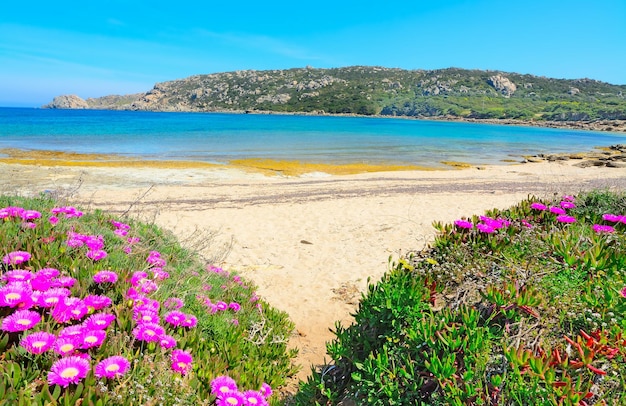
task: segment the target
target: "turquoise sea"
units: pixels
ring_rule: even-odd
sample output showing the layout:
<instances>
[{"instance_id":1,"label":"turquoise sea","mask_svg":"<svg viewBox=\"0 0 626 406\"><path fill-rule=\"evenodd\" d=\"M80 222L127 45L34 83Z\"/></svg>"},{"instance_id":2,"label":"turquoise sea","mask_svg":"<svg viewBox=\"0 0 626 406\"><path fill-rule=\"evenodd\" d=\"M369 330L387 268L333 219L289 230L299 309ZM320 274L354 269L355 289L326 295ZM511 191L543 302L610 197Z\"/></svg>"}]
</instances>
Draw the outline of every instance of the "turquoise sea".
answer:
<instances>
[{"instance_id":1,"label":"turquoise sea","mask_svg":"<svg viewBox=\"0 0 626 406\"><path fill-rule=\"evenodd\" d=\"M626 135L599 132L388 118L206 113L171 113L83 110L53 110L25 108L0 108L0 148L107 154L118 154L132 158L166 160L189 160L216 163L226 163L232 159L255 158L331 163L396 163L438 167L441 161L458 161L476 164L503 164L505 160L521 160L521 156L542 153L569 152L583 152L619 143L626 143Z\"/></svg>"}]
</instances>

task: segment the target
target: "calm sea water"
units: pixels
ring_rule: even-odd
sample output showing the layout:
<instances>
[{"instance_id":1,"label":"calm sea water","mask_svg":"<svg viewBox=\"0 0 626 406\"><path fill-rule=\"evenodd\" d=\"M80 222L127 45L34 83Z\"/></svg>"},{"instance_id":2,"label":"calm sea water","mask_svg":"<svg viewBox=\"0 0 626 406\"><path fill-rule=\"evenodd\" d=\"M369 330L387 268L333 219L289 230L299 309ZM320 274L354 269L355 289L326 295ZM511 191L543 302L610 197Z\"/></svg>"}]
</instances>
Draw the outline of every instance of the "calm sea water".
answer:
<instances>
[{"instance_id":1,"label":"calm sea water","mask_svg":"<svg viewBox=\"0 0 626 406\"><path fill-rule=\"evenodd\" d=\"M498 164L507 159L518 159L527 154L589 151L596 147L626 143L626 135L583 131L384 118L272 115L255 115L208 113L168 113L82 110L53 110L18 108L0 108L0 148L13 148L85 153L118 154L130 157L163 160L180 159L222 163L241 158L268 158L333 163L397 163L436 166L442 161L460 161L477 164L484 163Z\"/></svg>"}]
</instances>

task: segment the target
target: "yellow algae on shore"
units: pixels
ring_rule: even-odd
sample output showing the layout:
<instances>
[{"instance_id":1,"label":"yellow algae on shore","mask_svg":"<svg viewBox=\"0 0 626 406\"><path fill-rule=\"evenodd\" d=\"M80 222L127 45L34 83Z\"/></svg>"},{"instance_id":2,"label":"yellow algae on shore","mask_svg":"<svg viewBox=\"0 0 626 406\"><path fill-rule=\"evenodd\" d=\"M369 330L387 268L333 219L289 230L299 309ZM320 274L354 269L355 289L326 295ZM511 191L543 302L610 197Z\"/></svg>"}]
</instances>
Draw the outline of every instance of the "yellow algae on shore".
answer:
<instances>
[{"instance_id":1,"label":"yellow algae on shore","mask_svg":"<svg viewBox=\"0 0 626 406\"><path fill-rule=\"evenodd\" d=\"M138 167L168 169L201 168L215 168L223 165L197 161L148 160L136 159L113 154L94 154L56 151L36 150L0 149L0 154L6 155L6 157L0 157L0 162L7 164L35 165L48 166L109 167Z\"/></svg>"},{"instance_id":2,"label":"yellow algae on shore","mask_svg":"<svg viewBox=\"0 0 626 406\"><path fill-rule=\"evenodd\" d=\"M258 158L239 159L231 161L227 164L218 164L199 161L183 161L136 159L114 154L99 154L38 150L25 150L5 148L0 150L0 163L11 164L49 166L94 167L126 167L172 169L213 168L235 168L251 172L260 173L270 176L275 175L298 176L310 173L325 173L331 175L344 175L377 172L395 171L434 170L436 168L414 165L384 164L351 163L345 164L319 163L311 163L294 160L277 160Z\"/></svg>"},{"instance_id":3,"label":"yellow algae on shore","mask_svg":"<svg viewBox=\"0 0 626 406\"><path fill-rule=\"evenodd\" d=\"M447 166L459 169L463 169L470 168L472 165L468 163L464 162L452 161L442 161L441 163Z\"/></svg>"},{"instance_id":4,"label":"yellow algae on shore","mask_svg":"<svg viewBox=\"0 0 626 406\"><path fill-rule=\"evenodd\" d=\"M287 176L298 176L309 173L324 173L332 175L344 175L374 172L428 170L435 170L434 168L412 165L382 164L353 163L343 164L321 163L311 163L292 160L279 160L255 158L232 160L229 164L242 169L269 174L279 174Z\"/></svg>"}]
</instances>

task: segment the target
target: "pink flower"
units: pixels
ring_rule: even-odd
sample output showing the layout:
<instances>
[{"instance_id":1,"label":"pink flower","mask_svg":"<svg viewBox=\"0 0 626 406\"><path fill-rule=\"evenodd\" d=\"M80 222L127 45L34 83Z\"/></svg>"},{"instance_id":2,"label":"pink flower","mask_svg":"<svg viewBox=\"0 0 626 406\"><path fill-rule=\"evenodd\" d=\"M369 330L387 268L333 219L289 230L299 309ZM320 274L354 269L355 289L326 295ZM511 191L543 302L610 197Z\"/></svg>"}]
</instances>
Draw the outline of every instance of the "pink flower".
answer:
<instances>
[{"instance_id":1,"label":"pink flower","mask_svg":"<svg viewBox=\"0 0 626 406\"><path fill-rule=\"evenodd\" d=\"M543 211L547 210L547 206L546 206L543 204L536 202L535 202L530 205L531 208L536 210Z\"/></svg>"},{"instance_id":2,"label":"pink flower","mask_svg":"<svg viewBox=\"0 0 626 406\"><path fill-rule=\"evenodd\" d=\"M594 224L592 227L592 228L594 232L599 234L604 233L613 233L615 230L615 228L611 226L607 225Z\"/></svg>"},{"instance_id":3,"label":"pink flower","mask_svg":"<svg viewBox=\"0 0 626 406\"><path fill-rule=\"evenodd\" d=\"M9 206L11 207L7 207L0 209L0 219L15 217L21 217L21 214L26 210L20 207L15 207Z\"/></svg>"},{"instance_id":4,"label":"pink flower","mask_svg":"<svg viewBox=\"0 0 626 406\"><path fill-rule=\"evenodd\" d=\"M28 252L22 251L15 251L9 253L3 257L3 263L9 265L17 265L21 264L30 260L31 256Z\"/></svg>"},{"instance_id":5,"label":"pink flower","mask_svg":"<svg viewBox=\"0 0 626 406\"><path fill-rule=\"evenodd\" d=\"M77 337L58 337L53 346L54 352L64 357L73 353L79 348L79 342Z\"/></svg>"},{"instance_id":6,"label":"pink flower","mask_svg":"<svg viewBox=\"0 0 626 406\"><path fill-rule=\"evenodd\" d=\"M41 218L41 213L35 210L25 210L21 213L20 217L24 220L32 220Z\"/></svg>"},{"instance_id":7,"label":"pink flower","mask_svg":"<svg viewBox=\"0 0 626 406\"><path fill-rule=\"evenodd\" d=\"M59 222L59 218L55 216L50 216L48 219L49 223L53 226L57 224Z\"/></svg>"},{"instance_id":8,"label":"pink flower","mask_svg":"<svg viewBox=\"0 0 626 406\"><path fill-rule=\"evenodd\" d=\"M549 211L554 214L562 215L566 214L566 211L560 207L552 206L554 207L550 207Z\"/></svg>"},{"instance_id":9,"label":"pink flower","mask_svg":"<svg viewBox=\"0 0 626 406\"><path fill-rule=\"evenodd\" d=\"M97 250L91 250L87 251L86 256L94 261L97 261L103 259L107 257L107 252L103 250L99 249Z\"/></svg>"},{"instance_id":10,"label":"pink flower","mask_svg":"<svg viewBox=\"0 0 626 406\"><path fill-rule=\"evenodd\" d=\"M31 280L35 276L32 272L25 270L14 270L6 272L1 277L8 282L25 282Z\"/></svg>"},{"instance_id":11,"label":"pink flower","mask_svg":"<svg viewBox=\"0 0 626 406\"><path fill-rule=\"evenodd\" d=\"M193 315L187 314L186 313L185 318L181 324L182 328L183 327L191 328L196 327L197 323L197 318Z\"/></svg>"},{"instance_id":12,"label":"pink flower","mask_svg":"<svg viewBox=\"0 0 626 406\"><path fill-rule=\"evenodd\" d=\"M53 307L62 302L65 298L70 296L71 292L65 288L53 288L42 292L37 301L37 303L40 307L49 308Z\"/></svg>"},{"instance_id":13,"label":"pink flower","mask_svg":"<svg viewBox=\"0 0 626 406\"><path fill-rule=\"evenodd\" d=\"M70 288L74 286L77 281L75 278L68 276L62 276L64 277L59 277L52 280L51 281L52 287L65 287Z\"/></svg>"},{"instance_id":14,"label":"pink flower","mask_svg":"<svg viewBox=\"0 0 626 406\"><path fill-rule=\"evenodd\" d=\"M226 393L233 391L237 391L237 384L233 378L223 375L217 377L212 380L210 384L211 388L211 393L218 397L222 397Z\"/></svg>"},{"instance_id":15,"label":"pink flower","mask_svg":"<svg viewBox=\"0 0 626 406\"><path fill-rule=\"evenodd\" d=\"M563 209L571 209L576 207L576 206L573 202L569 201L562 201L561 200L560 205Z\"/></svg>"},{"instance_id":16,"label":"pink flower","mask_svg":"<svg viewBox=\"0 0 626 406\"><path fill-rule=\"evenodd\" d=\"M54 335L47 332L39 331L26 336L20 341L20 346L24 348L28 352L32 354L40 354L45 352L52 347L56 339Z\"/></svg>"},{"instance_id":17,"label":"pink flower","mask_svg":"<svg viewBox=\"0 0 626 406\"><path fill-rule=\"evenodd\" d=\"M118 280L118 276L115 272L106 270L104 270L96 273L93 277L94 282L99 283L114 283Z\"/></svg>"},{"instance_id":18,"label":"pink flower","mask_svg":"<svg viewBox=\"0 0 626 406\"><path fill-rule=\"evenodd\" d=\"M41 316L39 313L29 310L20 310L4 318L2 321L1 330L9 332L20 332L28 330L34 327L41 320Z\"/></svg>"},{"instance_id":19,"label":"pink flower","mask_svg":"<svg viewBox=\"0 0 626 406\"><path fill-rule=\"evenodd\" d=\"M136 339L140 341L153 342L158 342L163 334L165 334L165 331L163 327L157 324L153 323L142 323L133 329L133 334Z\"/></svg>"},{"instance_id":20,"label":"pink flower","mask_svg":"<svg viewBox=\"0 0 626 406\"><path fill-rule=\"evenodd\" d=\"M486 224L480 223L479 222L476 226L476 228L480 231L484 233L490 234L495 232L495 228Z\"/></svg>"},{"instance_id":21,"label":"pink flower","mask_svg":"<svg viewBox=\"0 0 626 406\"><path fill-rule=\"evenodd\" d=\"M238 312L241 308L240 304L239 304L235 302L231 302L229 305L229 308L233 310L234 312Z\"/></svg>"},{"instance_id":22,"label":"pink flower","mask_svg":"<svg viewBox=\"0 0 626 406\"><path fill-rule=\"evenodd\" d=\"M232 391L225 393L217 399L216 406L236 406L245 405L246 400L244 396L241 392L235 391Z\"/></svg>"},{"instance_id":23,"label":"pink flower","mask_svg":"<svg viewBox=\"0 0 626 406\"><path fill-rule=\"evenodd\" d=\"M110 297L102 295L87 295L83 300L86 306L95 310L100 310L105 308L111 306L112 300Z\"/></svg>"},{"instance_id":24,"label":"pink flower","mask_svg":"<svg viewBox=\"0 0 626 406\"><path fill-rule=\"evenodd\" d=\"M620 292L621 296L625 298L626 298L626 285Z\"/></svg>"},{"instance_id":25,"label":"pink flower","mask_svg":"<svg viewBox=\"0 0 626 406\"><path fill-rule=\"evenodd\" d=\"M177 343L174 337L171 336L166 334L163 334L160 338L160 344L161 348L167 349L175 347Z\"/></svg>"},{"instance_id":26,"label":"pink flower","mask_svg":"<svg viewBox=\"0 0 626 406\"><path fill-rule=\"evenodd\" d=\"M259 391L249 390L242 393L245 400L245 404L247 405L254 406L267 406L268 404L267 400L265 398Z\"/></svg>"},{"instance_id":27,"label":"pink flower","mask_svg":"<svg viewBox=\"0 0 626 406\"><path fill-rule=\"evenodd\" d=\"M83 322L83 326L88 330L105 329L116 319L115 315L107 313L97 313L90 316Z\"/></svg>"},{"instance_id":28,"label":"pink flower","mask_svg":"<svg viewBox=\"0 0 626 406\"><path fill-rule=\"evenodd\" d=\"M176 327L181 326L184 321L186 317L185 313L178 311L172 311L167 313L164 317L165 322L166 322L171 325Z\"/></svg>"},{"instance_id":29,"label":"pink flower","mask_svg":"<svg viewBox=\"0 0 626 406\"><path fill-rule=\"evenodd\" d=\"M127 373L130 368L130 362L125 358L121 356L111 356L101 361L95 366L94 371L94 375L98 378L117 378L122 376Z\"/></svg>"},{"instance_id":30,"label":"pink flower","mask_svg":"<svg viewBox=\"0 0 626 406\"><path fill-rule=\"evenodd\" d=\"M572 223L576 222L576 219L574 217L566 215L560 215L555 219L559 222L564 223Z\"/></svg>"},{"instance_id":31,"label":"pink flower","mask_svg":"<svg viewBox=\"0 0 626 406\"><path fill-rule=\"evenodd\" d=\"M74 326L70 326L63 328L60 332L59 330L58 337L61 338L70 338L77 339L81 337L86 331L85 327L81 325L72 325Z\"/></svg>"},{"instance_id":32,"label":"pink flower","mask_svg":"<svg viewBox=\"0 0 626 406\"><path fill-rule=\"evenodd\" d=\"M139 311L135 310L134 312L133 319L139 323L153 323L157 324L161 321L157 311L150 309L145 309Z\"/></svg>"},{"instance_id":33,"label":"pink flower","mask_svg":"<svg viewBox=\"0 0 626 406\"><path fill-rule=\"evenodd\" d=\"M472 222L464 220L457 220L453 223L458 227L464 229L469 229L473 228L473 226Z\"/></svg>"},{"instance_id":34,"label":"pink flower","mask_svg":"<svg viewBox=\"0 0 626 406\"><path fill-rule=\"evenodd\" d=\"M613 222L615 223L620 222L625 223L626 221L626 216L621 216L608 213L603 215L603 220Z\"/></svg>"},{"instance_id":35,"label":"pink flower","mask_svg":"<svg viewBox=\"0 0 626 406\"><path fill-rule=\"evenodd\" d=\"M107 334L104 330L92 330L83 334L82 339L82 348L87 349L95 347L100 347L106 338Z\"/></svg>"},{"instance_id":36,"label":"pink flower","mask_svg":"<svg viewBox=\"0 0 626 406\"><path fill-rule=\"evenodd\" d=\"M148 279L148 275L146 272L142 271L137 271L132 274L130 281L130 282L132 286L137 287L143 283L144 281Z\"/></svg>"},{"instance_id":37,"label":"pink flower","mask_svg":"<svg viewBox=\"0 0 626 406\"><path fill-rule=\"evenodd\" d=\"M0 307L8 307L17 308L31 307L33 302L32 297L32 288L26 283L13 282L15 283L10 283L0 288Z\"/></svg>"},{"instance_id":38,"label":"pink flower","mask_svg":"<svg viewBox=\"0 0 626 406\"><path fill-rule=\"evenodd\" d=\"M228 309L228 304L222 301L218 301L215 305L217 306L217 310L222 311L224 311Z\"/></svg>"},{"instance_id":39,"label":"pink flower","mask_svg":"<svg viewBox=\"0 0 626 406\"><path fill-rule=\"evenodd\" d=\"M177 350L173 350L171 357L171 367L174 371L179 372L184 375L191 370L192 366L191 364L193 360L190 353L179 349L175 349Z\"/></svg>"},{"instance_id":40,"label":"pink flower","mask_svg":"<svg viewBox=\"0 0 626 406\"><path fill-rule=\"evenodd\" d=\"M59 385L63 387L67 387L71 384L75 384L85 378L90 368L89 361L77 356L72 356L68 357L62 358L53 364L49 373L48 374L48 383L51 385Z\"/></svg>"},{"instance_id":41,"label":"pink flower","mask_svg":"<svg viewBox=\"0 0 626 406\"><path fill-rule=\"evenodd\" d=\"M273 392L271 388L267 383L263 383L259 391L266 399L270 397Z\"/></svg>"}]
</instances>

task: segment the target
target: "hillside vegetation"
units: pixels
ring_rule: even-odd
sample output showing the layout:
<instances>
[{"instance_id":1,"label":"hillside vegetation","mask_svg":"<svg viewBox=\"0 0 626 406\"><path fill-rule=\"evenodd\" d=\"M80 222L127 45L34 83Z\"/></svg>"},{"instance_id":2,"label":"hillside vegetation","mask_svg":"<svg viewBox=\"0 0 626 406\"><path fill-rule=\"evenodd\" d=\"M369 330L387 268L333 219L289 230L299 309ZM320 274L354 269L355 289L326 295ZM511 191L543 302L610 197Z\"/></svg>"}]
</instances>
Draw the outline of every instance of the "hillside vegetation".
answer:
<instances>
[{"instance_id":1,"label":"hillside vegetation","mask_svg":"<svg viewBox=\"0 0 626 406\"><path fill-rule=\"evenodd\" d=\"M156 84L153 89L144 94L115 96L83 100L75 96L59 96L45 108L86 108L166 111L229 111L368 115L459 118L466 119L507 119L531 121L565 121L626 120L626 85L614 85L590 79L565 80L512 73L451 68L438 70L408 70L377 67L355 66L329 69L302 68L260 71L250 70L201 75Z\"/></svg>"}]
</instances>

